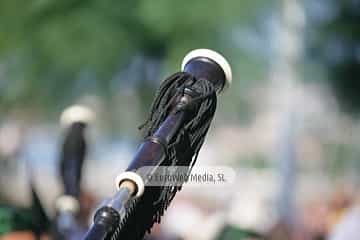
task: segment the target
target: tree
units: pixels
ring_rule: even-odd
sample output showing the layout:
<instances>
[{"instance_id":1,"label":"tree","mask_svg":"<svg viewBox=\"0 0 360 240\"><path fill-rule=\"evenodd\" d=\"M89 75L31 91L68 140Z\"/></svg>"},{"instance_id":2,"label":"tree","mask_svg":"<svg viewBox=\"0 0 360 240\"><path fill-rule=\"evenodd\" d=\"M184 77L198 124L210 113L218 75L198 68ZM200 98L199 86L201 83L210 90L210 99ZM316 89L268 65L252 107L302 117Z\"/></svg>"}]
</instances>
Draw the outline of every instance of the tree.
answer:
<instances>
[{"instance_id":1,"label":"tree","mask_svg":"<svg viewBox=\"0 0 360 240\"><path fill-rule=\"evenodd\" d=\"M102 1L88 0L67 0L61 1L49 0L26 1L22 0L2 0L0 4L0 59L3 69L3 87L0 91L0 103L4 109L14 105L27 106L32 105L50 109L54 106L63 106L80 94L92 90L102 93L104 97L109 95L109 85L118 72L131 62L131 56L138 55L144 57L145 61L162 61L167 57L169 65L173 64L173 58L178 62L185 52L193 48L206 47L212 47L230 50L232 46L227 46L224 35L228 29L239 22L246 21L254 16L254 9L265 4L261 0L239 2L235 0L217 1L213 0L177 1L160 0L156 1L134 0L106 0ZM138 89L150 88L155 85L148 82L143 75L138 83ZM145 96L139 91L140 96Z\"/></svg>"},{"instance_id":2,"label":"tree","mask_svg":"<svg viewBox=\"0 0 360 240\"><path fill-rule=\"evenodd\" d=\"M325 66L329 73L329 81L344 111L356 115L360 113L360 99L358 96L358 91L360 88L360 83L358 80L360 77L360 24L360 1L345 0L343 1L332 1L322 2L322 8L326 14L314 13L313 20L309 25L314 27L311 35L309 48L311 55L317 57Z\"/></svg>"}]
</instances>

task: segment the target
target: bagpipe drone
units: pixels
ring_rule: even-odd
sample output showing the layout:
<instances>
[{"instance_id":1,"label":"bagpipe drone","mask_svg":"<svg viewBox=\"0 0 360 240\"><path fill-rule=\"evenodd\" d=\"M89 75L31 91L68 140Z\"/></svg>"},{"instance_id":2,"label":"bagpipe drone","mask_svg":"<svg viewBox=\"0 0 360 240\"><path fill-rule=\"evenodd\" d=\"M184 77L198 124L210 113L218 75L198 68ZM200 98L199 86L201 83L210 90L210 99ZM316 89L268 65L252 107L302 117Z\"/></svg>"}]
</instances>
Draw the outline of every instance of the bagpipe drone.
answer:
<instances>
[{"instance_id":1,"label":"bagpipe drone","mask_svg":"<svg viewBox=\"0 0 360 240\"><path fill-rule=\"evenodd\" d=\"M217 95L221 92L230 84L232 77L230 65L220 54L208 49L197 49L187 54L182 63L182 71L174 74L163 81L152 105L149 117L141 127L145 134L143 143L139 147L137 153L127 169L116 178L117 193L113 197L108 199L99 207L94 216L94 222L84 238L88 240L132 240L143 239L146 232L150 230L154 223L159 221L177 192L181 189L181 184L153 186L147 185L149 179L159 168L165 166L186 168L189 173L196 161L198 155L215 113L217 101Z\"/></svg>"},{"instance_id":2,"label":"bagpipe drone","mask_svg":"<svg viewBox=\"0 0 360 240\"><path fill-rule=\"evenodd\" d=\"M64 240L79 239L83 236L84 231L78 222L78 216L80 209L80 203L79 199L81 192L80 185L81 187L82 170L87 151L86 130L94 118L94 113L89 108L79 105L74 105L64 110L60 120L65 132L62 147L60 152L59 167L59 173L63 188L63 192L56 200L56 216L53 225L52 238L56 240Z\"/></svg>"}]
</instances>

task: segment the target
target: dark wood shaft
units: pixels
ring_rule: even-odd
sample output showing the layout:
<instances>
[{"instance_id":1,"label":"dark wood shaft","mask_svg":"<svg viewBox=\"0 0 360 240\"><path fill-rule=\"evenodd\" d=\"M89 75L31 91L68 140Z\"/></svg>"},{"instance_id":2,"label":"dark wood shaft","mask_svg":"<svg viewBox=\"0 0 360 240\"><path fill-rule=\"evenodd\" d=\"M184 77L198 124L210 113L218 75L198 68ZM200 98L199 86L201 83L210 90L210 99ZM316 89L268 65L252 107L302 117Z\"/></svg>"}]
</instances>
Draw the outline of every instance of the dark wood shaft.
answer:
<instances>
[{"instance_id":1,"label":"dark wood shaft","mask_svg":"<svg viewBox=\"0 0 360 240\"><path fill-rule=\"evenodd\" d=\"M142 167L147 167L152 166L155 168L160 165L166 156L167 145L171 142L181 128L191 116L194 110L181 110L177 112L169 114L165 120L156 131L151 138L145 140L140 146L133 160L127 169L127 171L132 171L138 174L146 181L148 175L151 171L151 168L145 168L147 171L141 171ZM217 92L220 92L223 88L225 84L225 75L221 67L215 62L210 59L204 57L201 57L190 60L186 65L183 71L193 74L198 79L205 79L212 83ZM94 224L89 231L85 239L87 240L104 239L108 233L110 233L115 224L104 221L95 218ZM186 103L191 100L190 95L186 95L177 101L174 105L174 109ZM113 210L119 212L113 208L110 212ZM105 210L104 213L108 213Z\"/></svg>"},{"instance_id":2,"label":"dark wood shaft","mask_svg":"<svg viewBox=\"0 0 360 240\"><path fill-rule=\"evenodd\" d=\"M205 79L213 84L217 92L220 92L225 84L225 75L221 67L211 59L203 57L199 57L191 60L185 66L184 71L188 72L195 76L198 79ZM135 171L140 168L146 166L158 166L162 162L166 155L164 148L161 143L155 142L147 139L145 142L141 144L135 157L127 169L127 171ZM181 126L186 120L186 116L189 112L181 111L174 114L170 114L155 133L154 137L162 140L162 141L166 146L176 134ZM187 95L186 98L179 99L178 104L184 104L192 98Z\"/></svg>"},{"instance_id":3,"label":"dark wood shaft","mask_svg":"<svg viewBox=\"0 0 360 240\"><path fill-rule=\"evenodd\" d=\"M181 126L184 124L187 112L183 111L180 111L167 117L165 121L161 125L157 131L153 135L154 139L161 139L161 142L156 142L150 139L146 140L140 146L133 160L127 169L127 171L135 171L145 179L151 168L146 168L147 172L141 171L136 171L142 167L156 166L160 165L166 156L166 146L176 134Z\"/></svg>"},{"instance_id":4,"label":"dark wood shaft","mask_svg":"<svg viewBox=\"0 0 360 240\"><path fill-rule=\"evenodd\" d=\"M110 233L109 227L103 224L95 222L91 227L87 233L84 239L85 240L105 240L106 236Z\"/></svg>"},{"instance_id":5,"label":"dark wood shaft","mask_svg":"<svg viewBox=\"0 0 360 240\"><path fill-rule=\"evenodd\" d=\"M217 92L221 92L225 85L225 74L221 67L214 61L208 58L204 57L198 57L193 59L186 64L184 68L184 71L190 73L196 77L198 79L205 79L213 84Z\"/></svg>"}]
</instances>

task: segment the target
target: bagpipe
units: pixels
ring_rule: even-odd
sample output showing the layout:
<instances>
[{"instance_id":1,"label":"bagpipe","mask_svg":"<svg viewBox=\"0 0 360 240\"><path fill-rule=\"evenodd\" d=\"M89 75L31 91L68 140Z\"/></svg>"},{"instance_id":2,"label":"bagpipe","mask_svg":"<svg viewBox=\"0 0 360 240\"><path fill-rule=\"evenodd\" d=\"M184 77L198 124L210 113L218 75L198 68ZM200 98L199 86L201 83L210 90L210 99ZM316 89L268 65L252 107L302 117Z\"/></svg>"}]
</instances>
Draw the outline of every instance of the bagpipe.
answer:
<instances>
[{"instance_id":1,"label":"bagpipe","mask_svg":"<svg viewBox=\"0 0 360 240\"><path fill-rule=\"evenodd\" d=\"M55 218L50 218L47 214L36 189L34 172L30 162L26 162L29 187L31 191L31 207L18 207L10 205L0 204L0 239L2 239L2 235L20 232L26 232L33 235L37 240L44 236L50 236L50 239L59 240L81 239L86 231L86 227L80 225L78 220L80 209L80 198L81 191L80 187L83 164L86 156L87 144L85 135L87 127L94 117L94 113L90 109L83 106L76 105L65 109L61 117L61 124L65 132L60 152L58 169L59 177L62 183L63 191L56 200L55 207L56 214Z\"/></svg>"},{"instance_id":2,"label":"bagpipe","mask_svg":"<svg viewBox=\"0 0 360 240\"><path fill-rule=\"evenodd\" d=\"M0 212L0 219L16 216L16 226L1 225L0 230L4 232L12 230L32 229L38 238L43 234L49 233L51 239L58 240L80 239L85 235L85 240L98 240L143 239L146 233L150 231L154 223L159 223L165 211L186 180L185 179L176 184L169 184L165 182L157 185L150 185L151 177L158 173L162 167L170 167L177 172L190 172L196 161L198 155L215 113L218 94L225 90L231 82L232 74L229 64L219 53L206 49L199 49L191 52L185 57L182 63L182 71L174 74L163 81L152 105L148 119L140 128L144 130L144 139L126 171L118 175L115 182L117 190L116 194L102 203L95 213L92 226L87 230L84 225L79 224L82 167L87 153L86 130L94 118L94 113L86 107L75 105L65 110L61 117L61 124L65 132L58 166L60 179L62 180L63 192L55 201L56 215L53 220L47 216L36 192L32 177L29 181L32 192L33 206L26 214L17 214L10 208L1 208L7 210Z\"/></svg>"},{"instance_id":3,"label":"bagpipe","mask_svg":"<svg viewBox=\"0 0 360 240\"><path fill-rule=\"evenodd\" d=\"M220 54L208 49L197 49L187 54L182 63L182 71L174 74L162 82L151 108L149 116L145 123L140 127L144 132L144 138L127 170L117 176L115 183L118 192L112 197L105 200L95 213L92 225L86 234L85 240L121 240L126 239L130 240L143 239L144 235L151 230L154 223L159 222L165 211L177 192L181 190L182 184L171 185L167 184L156 186L148 186L151 176L155 174L160 167L169 167L185 169L190 172L196 161L198 155L215 113L218 94L225 90L231 82L232 76L230 65Z\"/></svg>"},{"instance_id":4,"label":"bagpipe","mask_svg":"<svg viewBox=\"0 0 360 240\"><path fill-rule=\"evenodd\" d=\"M80 206L81 182L83 165L86 157L88 146L86 139L86 131L89 124L95 119L95 114L87 107L79 105L74 105L64 110L61 116L60 122L65 132L62 146L59 158L59 176L62 182L63 192L56 200L55 204L56 214L52 224L51 235L53 240L61 240L80 239L83 235L85 230L83 228L79 223L78 218L80 210Z\"/></svg>"}]
</instances>

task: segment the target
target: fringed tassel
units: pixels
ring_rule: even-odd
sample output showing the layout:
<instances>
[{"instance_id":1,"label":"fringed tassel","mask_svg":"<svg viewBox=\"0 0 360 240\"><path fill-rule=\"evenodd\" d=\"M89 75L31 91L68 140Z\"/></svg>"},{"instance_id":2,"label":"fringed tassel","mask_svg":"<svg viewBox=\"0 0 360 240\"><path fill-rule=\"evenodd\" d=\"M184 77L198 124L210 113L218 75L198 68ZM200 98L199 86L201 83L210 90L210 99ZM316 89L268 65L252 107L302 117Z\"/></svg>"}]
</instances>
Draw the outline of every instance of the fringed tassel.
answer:
<instances>
[{"instance_id":1,"label":"fringed tassel","mask_svg":"<svg viewBox=\"0 0 360 240\"><path fill-rule=\"evenodd\" d=\"M168 154L165 160L161 164L161 166L177 166L188 167L188 174L195 163L200 149L203 143L216 109L217 98L213 85L205 79L195 79L190 73L180 72L171 76L162 83L160 88L152 105L150 115L148 119L140 128L145 130L145 138L152 136L166 118L173 110L174 101L183 96L185 88L189 88L199 95L194 98L187 104L175 111L181 111L187 108L198 109L180 130L176 138L171 141L168 146ZM130 201L127 208L127 215L120 225L115 231L109 239L114 240L133 240L142 239L147 231L149 232L155 222L159 223L162 216L174 197L177 191L181 190L181 186L162 186L160 187L147 187L141 199Z\"/></svg>"}]
</instances>

